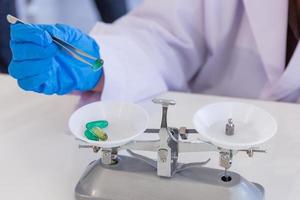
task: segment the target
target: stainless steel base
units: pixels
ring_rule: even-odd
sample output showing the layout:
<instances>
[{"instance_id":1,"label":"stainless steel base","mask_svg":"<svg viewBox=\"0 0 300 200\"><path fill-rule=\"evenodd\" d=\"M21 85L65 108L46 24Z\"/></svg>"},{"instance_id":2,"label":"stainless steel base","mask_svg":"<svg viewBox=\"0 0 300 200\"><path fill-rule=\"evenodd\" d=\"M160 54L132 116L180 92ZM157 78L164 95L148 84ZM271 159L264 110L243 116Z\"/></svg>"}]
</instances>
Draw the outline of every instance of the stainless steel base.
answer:
<instances>
[{"instance_id":1,"label":"stainless steel base","mask_svg":"<svg viewBox=\"0 0 300 200\"><path fill-rule=\"evenodd\" d=\"M171 178L161 178L156 175L156 169L141 161L135 158L124 156L120 156L120 160L118 164L108 167L101 164L101 160L96 160L90 164L81 178L75 189L75 195L77 200L173 200L177 199L192 200L198 200L202 199L207 200L264 200L264 191L263 186L249 182L238 174L233 172L228 172L232 180L228 182L224 182L221 178L224 172L220 170L209 168L190 168L175 175Z\"/></svg>"}]
</instances>

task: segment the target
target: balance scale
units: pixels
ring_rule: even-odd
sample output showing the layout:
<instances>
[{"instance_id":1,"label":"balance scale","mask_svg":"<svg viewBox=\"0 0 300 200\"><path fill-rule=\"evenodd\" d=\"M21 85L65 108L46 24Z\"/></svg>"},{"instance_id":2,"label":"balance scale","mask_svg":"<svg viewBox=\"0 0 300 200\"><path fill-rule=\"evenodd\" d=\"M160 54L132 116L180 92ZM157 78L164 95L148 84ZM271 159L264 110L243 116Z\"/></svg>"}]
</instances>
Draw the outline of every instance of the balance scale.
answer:
<instances>
[{"instance_id":1,"label":"balance scale","mask_svg":"<svg viewBox=\"0 0 300 200\"><path fill-rule=\"evenodd\" d=\"M146 111L141 107L135 104L111 102L96 102L82 107L73 113L69 121L69 127L74 136L84 143L80 148L92 148L95 153L101 152L101 159L91 162L77 184L75 190L75 196L77 200L139 200L143 199L152 200L172 200L176 199L195 200L203 199L212 200L264 200L264 187L258 184L250 182L237 173L227 170L231 167L233 156L239 152L245 152L251 157L257 152L266 152L258 148L261 144L273 137L277 130L277 124L271 115L262 109L252 105L235 102L226 102L207 105L196 112L193 119L195 129L189 129L185 127L176 128L168 127L167 122L168 107L175 104L174 100L154 99L154 103L162 105L162 119L160 129L147 129L149 117ZM209 152L214 151L219 152L219 163L225 170L204 167L209 161L182 164L178 162L179 153L190 152ZM107 130L108 141L90 141L83 135L86 122L106 119L110 124ZM155 133L159 134L159 140L151 141L135 141L136 137L144 133ZM137 150L157 152L157 159L153 160L135 152ZM187 141L189 134L198 134L206 140ZM118 155L119 150L126 150L131 156Z\"/></svg>"}]
</instances>

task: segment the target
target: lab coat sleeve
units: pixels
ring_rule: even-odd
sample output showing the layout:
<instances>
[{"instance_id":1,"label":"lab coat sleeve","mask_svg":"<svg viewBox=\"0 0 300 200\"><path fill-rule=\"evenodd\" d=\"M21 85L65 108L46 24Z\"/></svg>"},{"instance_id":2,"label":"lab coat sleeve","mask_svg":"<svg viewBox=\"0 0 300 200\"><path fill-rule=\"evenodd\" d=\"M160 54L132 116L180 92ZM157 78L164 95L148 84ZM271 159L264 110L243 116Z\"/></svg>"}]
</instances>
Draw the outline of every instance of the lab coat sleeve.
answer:
<instances>
[{"instance_id":1,"label":"lab coat sleeve","mask_svg":"<svg viewBox=\"0 0 300 200\"><path fill-rule=\"evenodd\" d=\"M155 0L145 0L140 6L127 15L112 24L97 23L91 32L91 36L96 40L100 47L100 51L105 64L104 65L105 82L102 94L102 100L114 100L137 101L148 98L168 90L185 91L189 90L188 84L199 70L199 66L205 61L206 49L204 32L203 27L203 2L200 0L165 0L161 1Z\"/></svg>"}]
</instances>

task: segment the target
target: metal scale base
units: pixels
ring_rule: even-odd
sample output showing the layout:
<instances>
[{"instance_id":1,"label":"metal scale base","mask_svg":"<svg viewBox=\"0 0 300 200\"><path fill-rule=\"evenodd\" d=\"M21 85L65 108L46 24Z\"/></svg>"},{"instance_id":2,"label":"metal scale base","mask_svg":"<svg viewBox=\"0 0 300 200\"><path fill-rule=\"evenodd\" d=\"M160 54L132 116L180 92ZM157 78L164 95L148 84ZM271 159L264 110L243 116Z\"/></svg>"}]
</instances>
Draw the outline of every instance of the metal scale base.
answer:
<instances>
[{"instance_id":1,"label":"metal scale base","mask_svg":"<svg viewBox=\"0 0 300 200\"><path fill-rule=\"evenodd\" d=\"M117 165L107 166L103 165L100 160L93 161L87 168L77 185L75 189L75 196L77 200L165 200L173 200L177 199L192 200L221 200L264 200L264 190L262 186L258 184L249 182L238 174L233 172L227 172L232 180L228 182L221 181L224 171L205 167L187 169L175 175L171 178L162 178L157 176L155 168L136 158L124 156L119 156L120 160Z\"/></svg>"}]
</instances>

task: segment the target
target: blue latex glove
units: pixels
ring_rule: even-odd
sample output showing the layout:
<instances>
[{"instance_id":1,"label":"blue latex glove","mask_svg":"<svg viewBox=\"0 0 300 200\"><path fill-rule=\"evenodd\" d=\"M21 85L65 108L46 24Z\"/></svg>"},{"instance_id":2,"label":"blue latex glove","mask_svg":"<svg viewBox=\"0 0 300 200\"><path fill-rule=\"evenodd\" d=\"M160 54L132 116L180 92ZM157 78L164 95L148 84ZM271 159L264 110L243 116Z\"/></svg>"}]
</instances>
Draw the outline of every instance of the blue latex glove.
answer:
<instances>
[{"instance_id":1,"label":"blue latex glove","mask_svg":"<svg viewBox=\"0 0 300 200\"><path fill-rule=\"evenodd\" d=\"M60 24L54 25L38 25L16 24L11 26L11 40L10 44L12 50L13 58L9 66L9 74L18 80L19 86L25 90L30 91L47 94L60 94L60 95L72 92L74 90L85 91L93 89L97 84L103 74L103 70L93 71L90 66L79 61L72 57L64 50L52 41L51 35L61 39L71 44L75 47L79 48L95 57L99 57L99 48L96 42L90 37L79 30L69 26Z\"/></svg>"}]
</instances>

